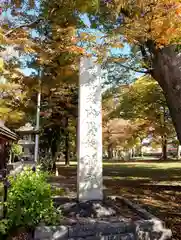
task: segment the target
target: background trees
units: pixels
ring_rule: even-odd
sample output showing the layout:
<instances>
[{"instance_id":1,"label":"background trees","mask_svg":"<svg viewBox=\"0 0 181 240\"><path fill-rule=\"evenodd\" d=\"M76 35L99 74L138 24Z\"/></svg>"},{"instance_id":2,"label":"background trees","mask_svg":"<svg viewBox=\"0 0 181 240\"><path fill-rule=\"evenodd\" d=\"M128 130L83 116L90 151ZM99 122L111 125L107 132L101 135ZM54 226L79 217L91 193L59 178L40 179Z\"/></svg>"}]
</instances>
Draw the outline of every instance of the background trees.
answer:
<instances>
[{"instance_id":1,"label":"background trees","mask_svg":"<svg viewBox=\"0 0 181 240\"><path fill-rule=\"evenodd\" d=\"M3 11L5 15L8 10L10 13L10 19L8 19L8 28L6 27L7 22L3 20L1 26L3 41L2 40L3 49L2 54L4 65L2 73L6 83L1 85L1 89L4 89L1 101L3 105L0 112L6 120L10 120L7 124L16 129L15 123L22 124L27 121L29 121L35 124L36 105L37 101L36 97L38 92L41 92L41 141L45 152L51 152L52 158L54 159L61 143L63 143L67 164L70 146L69 141L72 136L72 131L75 133L74 127L76 122L77 112L77 86L79 61L79 57L82 53L82 49L76 45L75 29L80 22L78 17L74 13L75 6L65 1L60 9L56 1L42 1L38 4L32 1L27 4L23 1L15 1L8 5L4 5ZM7 59L7 50L12 48L12 54ZM13 120L11 116L13 112L15 116Z\"/></svg>"},{"instance_id":2,"label":"background trees","mask_svg":"<svg viewBox=\"0 0 181 240\"><path fill-rule=\"evenodd\" d=\"M155 129L152 133L152 137L155 133L162 137L162 144L170 133L172 126L168 112L168 107L178 136L180 136L179 112L181 95L179 78L180 74L179 61L179 44L180 24L178 0L172 1L171 5L168 0L156 1L100 1L100 5L97 1L49 1L45 0L38 3L31 1L14 1L10 4L4 4L1 15L1 30L2 34L1 43L1 56L0 67L6 83L0 87L4 88L1 102L3 106L0 110L1 116L9 120L9 124L13 127L26 121L34 122L36 111L36 94L41 91L42 99L41 117L42 137L46 151L50 151L54 159L60 141L66 149L70 149L69 143L76 131L79 59L83 55L90 55L97 56L99 62L103 63L104 67L107 71L106 83L111 87L109 95L114 97L107 99L108 110L103 103L105 129L112 124L109 119L120 117L117 111L121 109L127 119L132 121L134 132L133 136L139 135L140 140L146 135L150 126ZM134 71L150 75L160 84L162 91L154 81L150 82L149 77L132 85L133 90L129 89L129 96L118 91L120 84L129 84L135 80ZM133 139L126 139L127 143L133 144ZM8 20L3 14L9 12ZM68 160L68 150L64 154ZM6 53L11 50L11 55ZM47 134L50 130L51 134Z\"/></svg>"},{"instance_id":3,"label":"background trees","mask_svg":"<svg viewBox=\"0 0 181 240\"><path fill-rule=\"evenodd\" d=\"M113 112L113 114L118 115L120 114L123 118L131 120L135 127L134 135L140 138L141 143L142 140L150 135L154 139L160 139L160 143L162 144L163 154L163 159L167 159L167 139L175 137L175 132L169 112L163 92L156 81L151 78L145 76L139 79L134 83L130 86L129 90L122 95L120 103Z\"/></svg>"}]
</instances>

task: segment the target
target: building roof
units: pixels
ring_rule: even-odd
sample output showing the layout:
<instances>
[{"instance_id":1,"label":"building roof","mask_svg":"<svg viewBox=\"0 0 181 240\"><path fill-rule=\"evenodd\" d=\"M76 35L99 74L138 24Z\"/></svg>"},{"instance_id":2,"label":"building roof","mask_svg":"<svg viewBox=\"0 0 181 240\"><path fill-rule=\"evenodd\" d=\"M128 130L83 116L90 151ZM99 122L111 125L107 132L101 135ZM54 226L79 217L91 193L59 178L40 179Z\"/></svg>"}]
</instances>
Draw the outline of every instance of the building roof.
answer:
<instances>
[{"instance_id":1,"label":"building roof","mask_svg":"<svg viewBox=\"0 0 181 240\"><path fill-rule=\"evenodd\" d=\"M4 125L4 121L0 120L0 138L1 136L7 138L7 139L16 140L17 139L17 135L9 129Z\"/></svg>"}]
</instances>

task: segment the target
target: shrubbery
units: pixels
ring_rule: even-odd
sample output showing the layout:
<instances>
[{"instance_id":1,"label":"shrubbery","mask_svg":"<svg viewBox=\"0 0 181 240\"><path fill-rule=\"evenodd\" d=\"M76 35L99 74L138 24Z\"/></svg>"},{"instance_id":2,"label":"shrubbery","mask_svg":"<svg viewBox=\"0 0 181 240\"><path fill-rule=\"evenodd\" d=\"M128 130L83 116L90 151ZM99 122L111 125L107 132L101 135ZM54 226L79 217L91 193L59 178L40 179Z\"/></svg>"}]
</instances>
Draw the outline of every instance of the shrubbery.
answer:
<instances>
[{"instance_id":1,"label":"shrubbery","mask_svg":"<svg viewBox=\"0 0 181 240\"><path fill-rule=\"evenodd\" d=\"M11 154L12 152L14 156L16 156L20 157L22 153L22 146L21 146L18 144L14 144L16 143L12 144L11 149Z\"/></svg>"},{"instance_id":2,"label":"shrubbery","mask_svg":"<svg viewBox=\"0 0 181 240\"><path fill-rule=\"evenodd\" d=\"M47 171L51 172L53 168L53 162L51 154L47 154L47 156L43 157L40 158L39 163L41 170L46 171Z\"/></svg>"},{"instance_id":3,"label":"shrubbery","mask_svg":"<svg viewBox=\"0 0 181 240\"><path fill-rule=\"evenodd\" d=\"M7 215L6 220L1 221L0 231L3 231L3 229L13 229L21 227L29 228L33 228L42 222L48 225L50 224L53 225L55 224L59 217L57 212L53 205L53 201L51 197L51 186L47 183L46 179L47 175L43 172L39 170L34 171L30 169L26 169L15 177L10 177L10 188L8 189L7 210Z\"/></svg>"}]
</instances>

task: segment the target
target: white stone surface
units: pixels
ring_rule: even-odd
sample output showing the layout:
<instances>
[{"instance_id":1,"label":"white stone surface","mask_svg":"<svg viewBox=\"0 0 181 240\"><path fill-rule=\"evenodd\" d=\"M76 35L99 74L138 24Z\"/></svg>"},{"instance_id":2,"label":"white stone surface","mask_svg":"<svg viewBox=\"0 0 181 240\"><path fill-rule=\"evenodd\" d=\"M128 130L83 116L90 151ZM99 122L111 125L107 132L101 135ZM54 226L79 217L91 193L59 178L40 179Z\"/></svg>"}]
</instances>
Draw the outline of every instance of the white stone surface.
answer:
<instances>
[{"instance_id":1,"label":"white stone surface","mask_svg":"<svg viewBox=\"0 0 181 240\"><path fill-rule=\"evenodd\" d=\"M102 187L102 109L101 86L101 69L100 65L95 64L94 60L87 58L82 58L80 63L79 90L79 102L78 143L78 157L77 184L78 201L97 200L102 200L103 196Z\"/></svg>"}]
</instances>

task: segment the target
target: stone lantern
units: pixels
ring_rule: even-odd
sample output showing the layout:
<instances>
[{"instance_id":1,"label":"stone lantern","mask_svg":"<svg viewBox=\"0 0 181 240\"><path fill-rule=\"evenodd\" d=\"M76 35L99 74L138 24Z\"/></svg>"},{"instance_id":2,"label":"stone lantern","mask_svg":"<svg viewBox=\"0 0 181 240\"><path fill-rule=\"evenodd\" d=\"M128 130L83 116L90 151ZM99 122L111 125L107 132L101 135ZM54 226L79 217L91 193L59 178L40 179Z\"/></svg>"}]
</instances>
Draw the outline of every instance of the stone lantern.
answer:
<instances>
[{"instance_id":1,"label":"stone lantern","mask_svg":"<svg viewBox=\"0 0 181 240\"><path fill-rule=\"evenodd\" d=\"M26 123L25 126L23 126L16 130L20 137L20 141L19 139L18 144L22 146L22 158L25 160L32 161L34 160L34 156L35 138L36 131L35 129L30 123Z\"/></svg>"}]
</instances>

